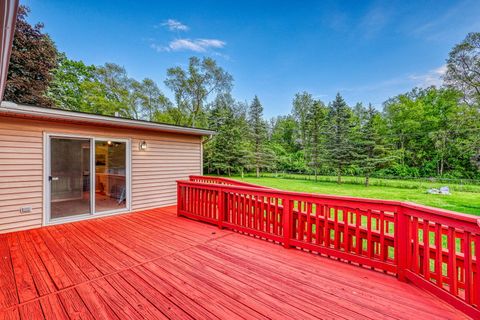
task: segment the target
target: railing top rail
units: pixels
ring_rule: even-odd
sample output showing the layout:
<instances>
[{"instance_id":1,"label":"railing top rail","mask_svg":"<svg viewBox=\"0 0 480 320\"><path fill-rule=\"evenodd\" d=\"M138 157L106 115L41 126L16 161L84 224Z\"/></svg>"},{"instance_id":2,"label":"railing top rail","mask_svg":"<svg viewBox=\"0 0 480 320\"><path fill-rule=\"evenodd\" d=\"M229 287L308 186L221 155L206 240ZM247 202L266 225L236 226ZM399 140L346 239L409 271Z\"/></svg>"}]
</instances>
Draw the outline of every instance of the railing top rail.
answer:
<instances>
[{"instance_id":1,"label":"railing top rail","mask_svg":"<svg viewBox=\"0 0 480 320\"><path fill-rule=\"evenodd\" d=\"M243 185L219 185L183 180L176 180L179 184L196 186L221 188L225 190L252 192L267 194L274 194L280 196L287 196L293 198L306 198L322 200L342 201L351 203L349 205L357 205L360 207L371 204L386 207L390 207L392 211L396 211L400 208L405 208L411 214L415 213L411 211L416 211L422 214L441 217L445 219L451 219L457 221L461 221L480 228L480 218L477 216L451 211L443 209L430 207L414 203L391 200L386 200L334 195L307 193L263 188L255 184ZM200 178L203 176L198 176L196 177Z\"/></svg>"},{"instance_id":2,"label":"railing top rail","mask_svg":"<svg viewBox=\"0 0 480 320\"><path fill-rule=\"evenodd\" d=\"M198 180L213 180L226 182L232 184L230 185L247 186L265 189L275 190L274 188L263 186L258 185L250 183L240 181L233 179L223 177L209 176L190 175L189 178L191 180L197 179Z\"/></svg>"}]
</instances>

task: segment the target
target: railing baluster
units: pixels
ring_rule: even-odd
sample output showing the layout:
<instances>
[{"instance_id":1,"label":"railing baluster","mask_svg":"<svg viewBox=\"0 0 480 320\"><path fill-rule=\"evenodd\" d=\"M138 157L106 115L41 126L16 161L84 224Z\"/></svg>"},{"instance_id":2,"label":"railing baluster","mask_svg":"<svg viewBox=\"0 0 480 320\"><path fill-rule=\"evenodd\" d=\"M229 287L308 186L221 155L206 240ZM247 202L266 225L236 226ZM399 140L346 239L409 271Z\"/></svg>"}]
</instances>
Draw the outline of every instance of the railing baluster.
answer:
<instances>
[{"instance_id":1,"label":"railing baluster","mask_svg":"<svg viewBox=\"0 0 480 320\"><path fill-rule=\"evenodd\" d=\"M449 285L450 292L454 295L458 295L458 281L457 266L456 261L457 263L456 240L456 236L455 228L449 226L448 233L448 254L449 252L448 263Z\"/></svg>"},{"instance_id":2,"label":"railing baluster","mask_svg":"<svg viewBox=\"0 0 480 320\"><path fill-rule=\"evenodd\" d=\"M297 209L298 213L297 218L297 231L296 233L298 238L297 239L301 241L304 241L304 221L303 216L304 218L303 202L298 201L298 205Z\"/></svg>"},{"instance_id":3,"label":"railing baluster","mask_svg":"<svg viewBox=\"0 0 480 320\"><path fill-rule=\"evenodd\" d=\"M467 303L471 303L471 294L472 276L471 274L472 270L471 266L472 262L472 258L471 253L472 253L471 246L471 236L470 232L465 231L464 234L464 244L463 248L464 256L464 263L465 281L464 279L465 287L465 300Z\"/></svg>"},{"instance_id":4,"label":"railing baluster","mask_svg":"<svg viewBox=\"0 0 480 320\"><path fill-rule=\"evenodd\" d=\"M326 247L330 247L331 245L331 239L330 220L331 208L328 206L327 206L325 211L324 222L325 227L324 230L325 245Z\"/></svg>"},{"instance_id":5,"label":"railing baluster","mask_svg":"<svg viewBox=\"0 0 480 320\"><path fill-rule=\"evenodd\" d=\"M283 225L284 247L286 248L290 248L290 242L292 226L292 209L293 209L289 198L284 198L282 199L283 209Z\"/></svg>"},{"instance_id":6,"label":"railing baluster","mask_svg":"<svg viewBox=\"0 0 480 320\"><path fill-rule=\"evenodd\" d=\"M442 258L442 239L441 226L439 223L435 223L435 246L436 250L435 265L436 278L437 286L443 288L442 266L443 263Z\"/></svg>"},{"instance_id":7,"label":"railing baluster","mask_svg":"<svg viewBox=\"0 0 480 320\"><path fill-rule=\"evenodd\" d=\"M413 251L410 268L412 268L415 273L418 274L419 272L419 260L418 262L419 254L419 236L418 221L418 217L413 217L412 229L413 243Z\"/></svg>"},{"instance_id":8,"label":"railing baluster","mask_svg":"<svg viewBox=\"0 0 480 320\"><path fill-rule=\"evenodd\" d=\"M340 248L339 235L340 237L339 230L338 222L339 220L339 211L338 207L335 207L334 212L334 245L335 249L339 249Z\"/></svg>"},{"instance_id":9,"label":"railing baluster","mask_svg":"<svg viewBox=\"0 0 480 320\"><path fill-rule=\"evenodd\" d=\"M321 245L323 243L323 239L322 235L323 235L322 231L322 227L320 225L320 214L323 213L323 209L324 209L323 205L319 205L317 202L315 205L315 240L317 245Z\"/></svg>"},{"instance_id":10,"label":"railing baluster","mask_svg":"<svg viewBox=\"0 0 480 320\"><path fill-rule=\"evenodd\" d=\"M309 201L307 204L307 242L310 243L312 242L312 203Z\"/></svg>"},{"instance_id":11,"label":"railing baluster","mask_svg":"<svg viewBox=\"0 0 480 320\"><path fill-rule=\"evenodd\" d=\"M373 257L372 238L372 218L371 209L368 209L367 212L367 253L369 258L371 258Z\"/></svg>"},{"instance_id":12,"label":"railing baluster","mask_svg":"<svg viewBox=\"0 0 480 320\"><path fill-rule=\"evenodd\" d=\"M343 208L344 225L343 238L344 251L347 252L351 251L350 250L349 239L349 222L348 215L349 217L349 212L347 208Z\"/></svg>"},{"instance_id":13,"label":"railing baluster","mask_svg":"<svg viewBox=\"0 0 480 320\"><path fill-rule=\"evenodd\" d=\"M423 272L424 276L427 281L430 281L430 258L429 237L429 221L424 219L423 222L423 257L424 259L423 264L424 268Z\"/></svg>"},{"instance_id":14,"label":"railing baluster","mask_svg":"<svg viewBox=\"0 0 480 320\"><path fill-rule=\"evenodd\" d=\"M272 197L268 196L266 198L268 202L267 206L266 219L266 231L267 233L271 233L271 198Z\"/></svg>"},{"instance_id":15,"label":"railing baluster","mask_svg":"<svg viewBox=\"0 0 480 320\"><path fill-rule=\"evenodd\" d=\"M360 230L361 225L361 221L362 217L360 210L356 209L355 210L355 220L356 228L355 232L356 242L356 254L358 255L362 254L363 250L363 242L361 238L361 233L360 235L361 229Z\"/></svg>"},{"instance_id":16,"label":"railing baluster","mask_svg":"<svg viewBox=\"0 0 480 320\"><path fill-rule=\"evenodd\" d=\"M473 283L477 285L474 288L475 297L476 297L475 301L477 308L480 308L480 233L476 233L478 234L475 234L475 258L476 272L475 270L476 277Z\"/></svg>"}]
</instances>

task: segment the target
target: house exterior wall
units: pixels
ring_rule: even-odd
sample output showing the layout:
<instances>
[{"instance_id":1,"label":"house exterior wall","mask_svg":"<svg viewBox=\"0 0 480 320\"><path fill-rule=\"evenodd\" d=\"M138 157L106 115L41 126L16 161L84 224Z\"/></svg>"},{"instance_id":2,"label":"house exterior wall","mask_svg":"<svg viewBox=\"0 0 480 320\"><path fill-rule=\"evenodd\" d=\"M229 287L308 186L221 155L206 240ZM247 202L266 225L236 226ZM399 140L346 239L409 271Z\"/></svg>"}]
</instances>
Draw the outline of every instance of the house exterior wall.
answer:
<instances>
[{"instance_id":1,"label":"house exterior wall","mask_svg":"<svg viewBox=\"0 0 480 320\"><path fill-rule=\"evenodd\" d=\"M0 117L0 233L39 227L43 224L44 190L44 133L55 134L88 135L97 137L131 139L131 210L134 211L151 208L176 204L176 180L184 179L193 174L202 174L202 156L201 137L191 135L166 133L150 131L111 128L45 121L31 120L12 117ZM139 151L138 144L143 140L147 141L148 147L146 151ZM31 213L20 213L21 207L32 207Z\"/></svg>"}]
</instances>

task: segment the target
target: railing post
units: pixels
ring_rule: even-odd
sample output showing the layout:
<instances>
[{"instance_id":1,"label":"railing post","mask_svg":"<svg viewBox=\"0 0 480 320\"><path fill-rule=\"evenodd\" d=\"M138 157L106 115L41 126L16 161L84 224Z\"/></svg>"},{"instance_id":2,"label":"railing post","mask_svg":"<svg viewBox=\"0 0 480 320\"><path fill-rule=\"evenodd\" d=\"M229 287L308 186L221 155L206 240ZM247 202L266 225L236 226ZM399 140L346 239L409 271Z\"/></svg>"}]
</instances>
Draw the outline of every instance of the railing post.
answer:
<instances>
[{"instance_id":1,"label":"railing post","mask_svg":"<svg viewBox=\"0 0 480 320\"><path fill-rule=\"evenodd\" d=\"M405 271L407 268L407 263L409 246L408 245L409 238L408 229L408 220L403 207L399 206L397 212L397 226L395 232L395 245L397 249L396 251L397 269L397 277L399 281L406 282L407 280L405 275Z\"/></svg>"},{"instance_id":2,"label":"railing post","mask_svg":"<svg viewBox=\"0 0 480 320\"><path fill-rule=\"evenodd\" d=\"M222 188L219 188L218 191L218 207L217 211L218 215L218 227L221 229L223 229L223 223L225 214L227 209L226 206L227 204L224 198L224 193Z\"/></svg>"},{"instance_id":3,"label":"railing post","mask_svg":"<svg viewBox=\"0 0 480 320\"><path fill-rule=\"evenodd\" d=\"M291 248L290 241L292 230L292 220L293 222L291 203L290 204L290 199L289 197L285 197L282 204L283 206L283 227L284 247L288 249L289 248Z\"/></svg>"},{"instance_id":4,"label":"railing post","mask_svg":"<svg viewBox=\"0 0 480 320\"><path fill-rule=\"evenodd\" d=\"M177 182L177 217L181 216L180 215L182 199L181 191L181 187L179 182Z\"/></svg>"}]
</instances>

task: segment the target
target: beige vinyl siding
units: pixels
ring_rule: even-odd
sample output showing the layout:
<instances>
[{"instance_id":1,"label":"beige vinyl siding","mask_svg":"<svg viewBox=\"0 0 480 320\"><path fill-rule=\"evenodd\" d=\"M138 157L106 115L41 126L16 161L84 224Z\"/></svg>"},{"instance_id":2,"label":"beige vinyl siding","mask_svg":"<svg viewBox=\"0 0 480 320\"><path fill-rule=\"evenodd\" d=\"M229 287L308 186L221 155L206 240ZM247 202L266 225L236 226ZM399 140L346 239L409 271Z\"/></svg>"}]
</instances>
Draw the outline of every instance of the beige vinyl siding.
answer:
<instances>
[{"instance_id":1,"label":"beige vinyl siding","mask_svg":"<svg viewBox=\"0 0 480 320\"><path fill-rule=\"evenodd\" d=\"M44 133L81 135L110 138L131 139L131 207L133 211L176 204L176 180L184 179L193 174L201 174L201 137L182 134L165 133L150 131L108 128L43 121L28 120L10 117L0 117L0 233L38 227L42 226L43 216L43 173ZM139 143L145 139L148 146L146 151L139 151ZM21 207L31 207L33 212L26 214L20 214Z\"/></svg>"},{"instance_id":2,"label":"beige vinyl siding","mask_svg":"<svg viewBox=\"0 0 480 320\"><path fill-rule=\"evenodd\" d=\"M148 147L146 151L140 151L138 146L142 139L132 139L132 160L131 164L132 178L132 210L138 210L176 204L176 180L186 178L192 174L200 174L201 170L200 141L171 141L163 139L146 139Z\"/></svg>"}]
</instances>

